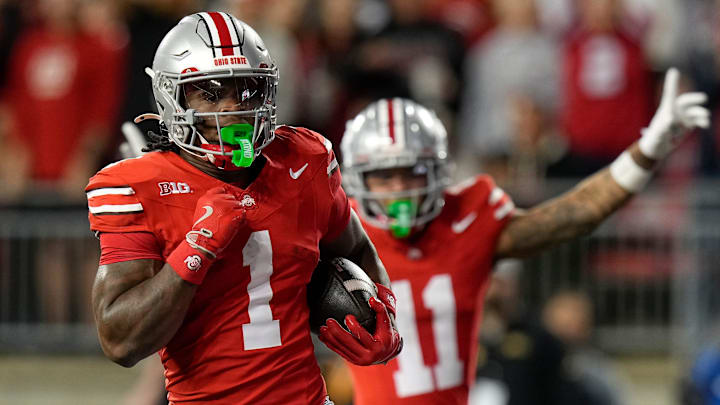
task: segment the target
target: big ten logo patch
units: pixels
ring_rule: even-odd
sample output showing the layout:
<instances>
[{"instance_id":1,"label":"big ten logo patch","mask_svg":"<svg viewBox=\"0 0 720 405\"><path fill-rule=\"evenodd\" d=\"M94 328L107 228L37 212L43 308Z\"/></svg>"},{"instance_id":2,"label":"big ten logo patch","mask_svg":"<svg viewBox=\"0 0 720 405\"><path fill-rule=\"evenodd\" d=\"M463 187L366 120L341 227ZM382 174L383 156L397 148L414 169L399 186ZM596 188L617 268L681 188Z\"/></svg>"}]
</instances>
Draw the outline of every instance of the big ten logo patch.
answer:
<instances>
[{"instance_id":1,"label":"big ten logo patch","mask_svg":"<svg viewBox=\"0 0 720 405\"><path fill-rule=\"evenodd\" d=\"M164 196L174 194L188 194L192 192L191 188L187 183L179 182L159 182L158 186L160 190L160 196Z\"/></svg>"}]
</instances>

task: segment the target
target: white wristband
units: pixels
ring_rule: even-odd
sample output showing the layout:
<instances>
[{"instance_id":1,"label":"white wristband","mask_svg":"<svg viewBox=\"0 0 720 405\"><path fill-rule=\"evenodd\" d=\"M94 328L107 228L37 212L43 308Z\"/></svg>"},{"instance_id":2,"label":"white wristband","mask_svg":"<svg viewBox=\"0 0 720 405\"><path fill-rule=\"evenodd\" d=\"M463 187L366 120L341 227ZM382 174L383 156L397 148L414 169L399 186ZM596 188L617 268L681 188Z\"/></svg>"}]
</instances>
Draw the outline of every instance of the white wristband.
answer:
<instances>
[{"instance_id":1,"label":"white wristband","mask_svg":"<svg viewBox=\"0 0 720 405\"><path fill-rule=\"evenodd\" d=\"M610 173L613 178L621 187L630 192L636 193L642 190L651 178L653 172L643 168L637 164L628 151L624 151L610 166Z\"/></svg>"}]
</instances>

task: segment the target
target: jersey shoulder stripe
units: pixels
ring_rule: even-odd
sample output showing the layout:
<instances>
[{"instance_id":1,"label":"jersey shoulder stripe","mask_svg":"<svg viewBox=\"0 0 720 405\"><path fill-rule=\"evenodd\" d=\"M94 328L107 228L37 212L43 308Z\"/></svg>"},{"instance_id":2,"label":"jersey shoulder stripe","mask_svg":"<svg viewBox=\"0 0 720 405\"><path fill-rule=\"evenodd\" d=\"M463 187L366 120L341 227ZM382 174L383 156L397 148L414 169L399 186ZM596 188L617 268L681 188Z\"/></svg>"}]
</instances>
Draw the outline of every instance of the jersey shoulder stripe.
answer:
<instances>
[{"instance_id":1,"label":"jersey shoulder stripe","mask_svg":"<svg viewBox=\"0 0 720 405\"><path fill-rule=\"evenodd\" d=\"M135 190L130 185L111 185L113 186L91 188L86 191L88 203L88 208L91 215L110 215L133 214L143 212L143 206L135 194Z\"/></svg>"},{"instance_id":2,"label":"jersey shoulder stripe","mask_svg":"<svg viewBox=\"0 0 720 405\"><path fill-rule=\"evenodd\" d=\"M102 232L128 232L151 231L148 218L145 212L147 195L150 185L155 185L155 179L159 173L167 172L170 167L164 153L153 152L138 158L123 160L114 165L108 165L91 178L85 190L88 203L88 215L91 230Z\"/></svg>"},{"instance_id":3,"label":"jersey shoulder stripe","mask_svg":"<svg viewBox=\"0 0 720 405\"><path fill-rule=\"evenodd\" d=\"M143 212L143 207L141 203L137 203L133 204L107 204L96 206L88 206L90 213L94 215L105 215L112 214L116 215L127 214L139 213Z\"/></svg>"},{"instance_id":4,"label":"jersey shoulder stripe","mask_svg":"<svg viewBox=\"0 0 720 405\"><path fill-rule=\"evenodd\" d=\"M493 189L488 200L488 204L494 209L493 214L494 218L499 221L503 219L509 215L515 210L515 206L512 200L503 190L496 186Z\"/></svg>"},{"instance_id":5,"label":"jersey shoulder stripe","mask_svg":"<svg viewBox=\"0 0 720 405\"><path fill-rule=\"evenodd\" d=\"M135 194L134 190L129 186L114 186L110 187L104 187L92 189L86 192L87 199L89 200L95 197L110 195L131 195Z\"/></svg>"},{"instance_id":6,"label":"jersey shoulder stripe","mask_svg":"<svg viewBox=\"0 0 720 405\"><path fill-rule=\"evenodd\" d=\"M486 175L478 175L462 182L455 186L448 188L446 195L446 201L450 207L456 207L456 211L455 215L464 216L473 211L491 213L491 217L496 221L502 221L511 216L515 209L515 206L510 196L497 186L491 177Z\"/></svg>"},{"instance_id":7,"label":"jersey shoulder stripe","mask_svg":"<svg viewBox=\"0 0 720 405\"><path fill-rule=\"evenodd\" d=\"M328 164L327 171L327 175L330 176L339 166L337 160L333 154L331 162Z\"/></svg>"}]
</instances>

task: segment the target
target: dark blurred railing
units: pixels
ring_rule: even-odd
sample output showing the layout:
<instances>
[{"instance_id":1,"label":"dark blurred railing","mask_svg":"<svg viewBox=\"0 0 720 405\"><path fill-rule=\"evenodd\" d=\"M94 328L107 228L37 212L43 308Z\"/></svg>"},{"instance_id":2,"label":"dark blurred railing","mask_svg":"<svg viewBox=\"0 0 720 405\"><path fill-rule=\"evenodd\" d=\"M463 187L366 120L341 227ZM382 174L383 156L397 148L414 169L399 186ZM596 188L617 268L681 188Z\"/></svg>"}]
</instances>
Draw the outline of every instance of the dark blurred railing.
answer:
<instances>
[{"instance_id":1,"label":"dark blurred railing","mask_svg":"<svg viewBox=\"0 0 720 405\"><path fill-rule=\"evenodd\" d=\"M50 200L41 201L33 200L30 204L0 209L0 352L28 351L51 352L85 352L99 350L90 307L90 286L97 268L98 248L97 240L89 230L86 206L56 205Z\"/></svg>"},{"instance_id":2,"label":"dark blurred railing","mask_svg":"<svg viewBox=\"0 0 720 405\"><path fill-rule=\"evenodd\" d=\"M580 289L589 294L595 306L596 327L595 338L601 348L620 353L660 352L664 353L691 354L713 337L720 314L720 249L720 181L704 181L689 185L657 184L615 215L590 236L564 244L524 263L522 282L524 298L531 309L539 309L545 300L560 289ZM0 209L0 352L94 352L99 351L90 309L90 288L97 268L98 244L88 227L86 206L52 206L46 200L44 204ZM547 183L548 196L556 194L575 183Z\"/></svg>"}]
</instances>

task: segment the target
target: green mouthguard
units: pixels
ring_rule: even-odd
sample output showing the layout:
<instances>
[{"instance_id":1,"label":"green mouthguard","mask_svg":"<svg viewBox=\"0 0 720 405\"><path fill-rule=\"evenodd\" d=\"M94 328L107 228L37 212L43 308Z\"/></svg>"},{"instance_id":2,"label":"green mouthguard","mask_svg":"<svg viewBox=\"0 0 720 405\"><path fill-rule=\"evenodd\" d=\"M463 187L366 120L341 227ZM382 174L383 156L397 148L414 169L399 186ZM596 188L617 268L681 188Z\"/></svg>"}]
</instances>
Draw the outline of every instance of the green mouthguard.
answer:
<instances>
[{"instance_id":1,"label":"green mouthguard","mask_svg":"<svg viewBox=\"0 0 720 405\"><path fill-rule=\"evenodd\" d=\"M393 236L397 238L405 238L409 236L412 226L412 221L416 214L417 208L416 203L410 200L396 200L389 204L387 208L388 214L393 220L390 225L390 229Z\"/></svg>"},{"instance_id":2,"label":"green mouthguard","mask_svg":"<svg viewBox=\"0 0 720 405\"><path fill-rule=\"evenodd\" d=\"M254 132L254 128L251 124L245 123L238 124L232 124L221 128L220 132L220 136L223 142L228 145L239 145L239 149L233 150L232 159L232 163L238 167L249 167L252 163L254 159L254 149L252 139Z\"/></svg>"}]
</instances>

